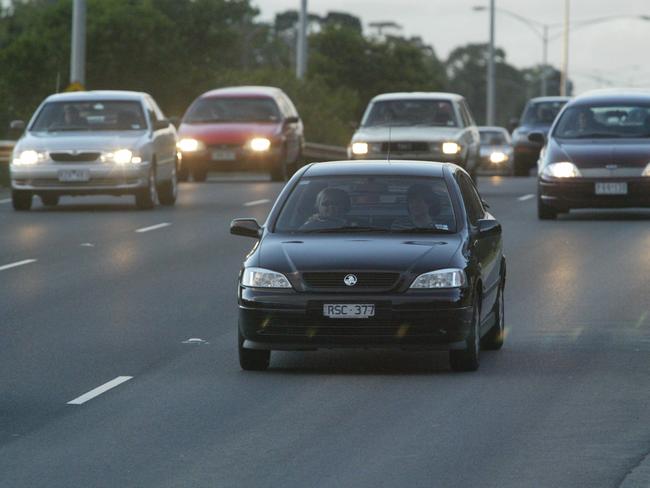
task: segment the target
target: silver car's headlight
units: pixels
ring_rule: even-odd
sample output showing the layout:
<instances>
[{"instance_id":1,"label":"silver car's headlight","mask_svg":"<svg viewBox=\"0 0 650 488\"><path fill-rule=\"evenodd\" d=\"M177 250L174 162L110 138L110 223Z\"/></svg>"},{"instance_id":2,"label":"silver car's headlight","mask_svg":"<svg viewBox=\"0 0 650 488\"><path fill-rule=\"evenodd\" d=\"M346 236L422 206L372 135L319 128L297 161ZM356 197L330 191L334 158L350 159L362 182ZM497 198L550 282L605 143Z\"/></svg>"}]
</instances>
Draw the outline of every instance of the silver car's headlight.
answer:
<instances>
[{"instance_id":1,"label":"silver car's headlight","mask_svg":"<svg viewBox=\"0 0 650 488\"><path fill-rule=\"evenodd\" d=\"M47 153L43 151L27 150L25 150L16 155L15 155L12 161L13 165L33 165L41 163L47 159Z\"/></svg>"},{"instance_id":2,"label":"silver car's headlight","mask_svg":"<svg viewBox=\"0 0 650 488\"><path fill-rule=\"evenodd\" d=\"M277 272L261 268L250 267L252 268L245 268L241 281L241 285L249 287L266 288L291 288L291 285L287 278L282 274Z\"/></svg>"},{"instance_id":3,"label":"silver car's headlight","mask_svg":"<svg viewBox=\"0 0 650 488\"><path fill-rule=\"evenodd\" d=\"M413 289L430 289L453 288L458 288L464 286L466 282L466 277L463 269L445 269L428 272L420 275L414 280L410 287Z\"/></svg>"},{"instance_id":4,"label":"silver car's headlight","mask_svg":"<svg viewBox=\"0 0 650 488\"><path fill-rule=\"evenodd\" d=\"M351 144L352 154L357 155L364 155L368 153L368 149L369 149L368 143L364 142L355 142Z\"/></svg>"},{"instance_id":5,"label":"silver car's headlight","mask_svg":"<svg viewBox=\"0 0 650 488\"><path fill-rule=\"evenodd\" d=\"M569 178L580 177L581 173L575 164L568 162L558 162L547 165L543 168L541 174L546 177L555 178Z\"/></svg>"},{"instance_id":6,"label":"silver car's headlight","mask_svg":"<svg viewBox=\"0 0 650 488\"><path fill-rule=\"evenodd\" d=\"M458 143L454 142L444 142L442 145L442 152L445 154L449 155L453 155L457 154L461 151L461 147Z\"/></svg>"},{"instance_id":7,"label":"silver car's headlight","mask_svg":"<svg viewBox=\"0 0 650 488\"><path fill-rule=\"evenodd\" d=\"M120 165L134 164L138 164L142 162L142 158L138 156L134 155L132 151L128 149L120 149L115 151L104 153L101 157L102 162L106 163L110 163Z\"/></svg>"},{"instance_id":8,"label":"silver car's headlight","mask_svg":"<svg viewBox=\"0 0 650 488\"><path fill-rule=\"evenodd\" d=\"M650 163L648 163L648 164L645 168L642 174L642 176L650 176Z\"/></svg>"}]
</instances>

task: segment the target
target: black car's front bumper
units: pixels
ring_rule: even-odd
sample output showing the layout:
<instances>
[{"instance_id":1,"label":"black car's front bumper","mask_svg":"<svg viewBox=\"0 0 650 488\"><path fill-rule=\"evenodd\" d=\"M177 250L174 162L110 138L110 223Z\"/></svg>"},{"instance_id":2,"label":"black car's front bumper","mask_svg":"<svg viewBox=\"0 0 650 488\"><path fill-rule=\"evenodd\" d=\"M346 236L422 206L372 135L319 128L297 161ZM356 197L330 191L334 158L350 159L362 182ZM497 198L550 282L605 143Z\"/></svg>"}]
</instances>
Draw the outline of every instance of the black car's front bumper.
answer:
<instances>
[{"instance_id":1,"label":"black car's front bumper","mask_svg":"<svg viewBox=\"0 0 650 488\"><path fill-rule=\"evenodd\" d=\"M322 348L353 348L461 349L466 347L465 340L469 334L472 323L471 299L464 290L409 291L405 293L385 294L374 294L298 293L292 290L284 291L269 291L241 287L239 295L239 330L245 340L243 347L253 349L282 350L310 350ZM354 303L375 305L375 316L370 318L343 319L324 317L323 305L327 303Z\"/></svg>"},{"instance_id":2,"label":"black car's front bumper","mask_svg":"<svg viewBox=\"0 0 650 488\"><path fill-rule=\"evenodd\" d=\"M538 194L542 203L559 211L566 211L570 209L589 208L621 208L650 207L650 177L622 178L574 178L562 180L550 180L538 179ZM607 183L605 182L627 183L628 192L624 195L596 195L595 188L597 182Z\"/></svg>"}]
</instances>

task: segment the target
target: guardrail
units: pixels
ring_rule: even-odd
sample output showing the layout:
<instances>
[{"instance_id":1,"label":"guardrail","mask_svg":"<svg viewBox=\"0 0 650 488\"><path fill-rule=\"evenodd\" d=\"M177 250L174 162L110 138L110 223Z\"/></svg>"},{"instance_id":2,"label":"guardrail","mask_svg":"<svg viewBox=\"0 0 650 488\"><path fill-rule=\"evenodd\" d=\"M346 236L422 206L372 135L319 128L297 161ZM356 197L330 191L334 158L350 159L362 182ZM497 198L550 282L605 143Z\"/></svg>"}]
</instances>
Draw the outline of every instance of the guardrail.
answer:
<instances>
[{"instance_id":1,"label":"guardrail","mask_svg":"<svg viewBox=\"0 0 650 488\"><path fill-rule=\"evenodd\" d=\"M4 140L0 140L0 186L4 186L8 187L10 183L9 180L9 162L15 142L15 141Z\"/></svg>"},{"instance_id":2,"label":"guardrail","mask_svg":"<svg viewBox=\"0 0 650 488\"><path fill-rule=\"evenodd\" d=\"M304 155L307 161L321 161L342 160L347 159L347 150L343 147L306 142L304 148Z\"/></svg>"}]
</instances>

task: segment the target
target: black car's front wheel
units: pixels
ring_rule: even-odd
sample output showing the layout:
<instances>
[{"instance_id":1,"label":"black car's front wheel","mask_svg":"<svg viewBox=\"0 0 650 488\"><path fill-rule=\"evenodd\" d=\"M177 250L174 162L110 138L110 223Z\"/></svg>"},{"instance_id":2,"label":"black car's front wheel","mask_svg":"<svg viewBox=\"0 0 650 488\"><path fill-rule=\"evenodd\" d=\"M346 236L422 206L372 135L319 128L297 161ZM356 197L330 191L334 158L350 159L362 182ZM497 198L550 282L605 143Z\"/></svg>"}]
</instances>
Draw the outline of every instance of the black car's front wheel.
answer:
<instances>
[{"instance_id":1,"label":"black car's front wheel","mask_svg":"<svg viewBox=\"0 0 650 488\"><path fill-rule=\"evenodd\" d=\"M538 217L541 220L552 220L556 219L558 215L558 211L554 208L550 206L545 204L539 196L538 197L537 203Z\"/></svg>"},{"instance_id":2,"label":"black car's front wheel","mask_svg":"<svg viewBox=\"0 0 650 488\"><path fill-rule=\"evenodd\" d=\"M494 313L495 321L492 327L481 340L481 348L488 350L499 350L503 346L505 337L505 323L504 300L504 280L502 279L498 291L497 299L494 308Z\"/></svg>"},{"instance_id":3,"label":"black car's front wheel","mask_svg":"<svg viewBox=\"0 0 650 488\"><path fill-rule=\"evenodd\" d=\"M475 371L479 368L480 340L480 303L478 294L477 292L473 307L472 326L469 334L466 340L466 345L465 349L457 350L450 350L449 355L450 365L452 370L461 372L468 371Z\"/></svg>"},{"instance_id":4,"label":"black car's front wheel","mask_svg":"<svg viewBox=\"0 0 650 488\"><path fill-rule=\"evenodd\" d=\"M270 363L270 359L271 351L265 350L259 350L247 349L243 347L244 339L240 332L238 330L238 349L240 366L243 370L250 371L262 371L267 369Z\"/></svg>"}]
</instances>

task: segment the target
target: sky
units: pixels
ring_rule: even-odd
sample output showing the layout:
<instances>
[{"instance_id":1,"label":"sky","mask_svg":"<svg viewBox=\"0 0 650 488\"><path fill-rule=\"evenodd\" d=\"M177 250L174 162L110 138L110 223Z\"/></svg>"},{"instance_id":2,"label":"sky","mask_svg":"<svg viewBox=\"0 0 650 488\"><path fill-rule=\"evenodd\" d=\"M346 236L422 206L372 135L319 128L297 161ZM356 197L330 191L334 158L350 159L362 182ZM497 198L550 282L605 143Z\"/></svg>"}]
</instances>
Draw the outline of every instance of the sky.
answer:
<instances>
[{"instance_id":1,"label":"sky","mask_svg":"<svg viewBox=\"0 0 650 488\"><path fill-rule=\"evenodd\" d=\"M637 87L650 88L650 21L639 20L638 15L650 15L650 0L570 0L570 22L576 22L605 17L614 17L605 22L576 28L570 33L569 52L569 76L575 84L575 95L594 88L619 87ZM471 9L476 5L489 6L489 0L308 0L308 12L323 15L330 11L340 11L350 13L360 17L366 33L371 32L368 23L378 21L394 21L402 26L401 34L408 37L419 36L433 47L440 58L445 59L454 48L472 42L487 42L489 35L489 17L487 12L476 12ZM505 14L506 10L539 23L560 26L550 28L551 37L558 36L549 42L548 53L549 63L559 69L562 57L562 27L566 0L496 0L496 8L505 10L496 13L495 44L505 49L508 62L521 69L542 62L542 41L528 25ZM301 0L251 0L260 11L260 20L272 20L277 12L299 8Z\"/></svg>"}]
</instances>

